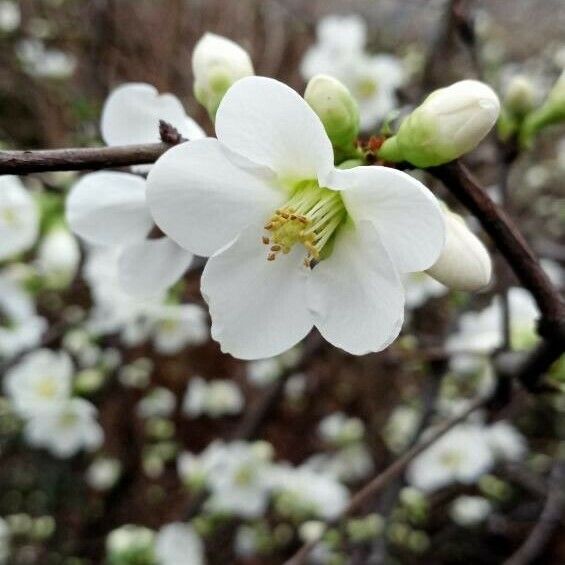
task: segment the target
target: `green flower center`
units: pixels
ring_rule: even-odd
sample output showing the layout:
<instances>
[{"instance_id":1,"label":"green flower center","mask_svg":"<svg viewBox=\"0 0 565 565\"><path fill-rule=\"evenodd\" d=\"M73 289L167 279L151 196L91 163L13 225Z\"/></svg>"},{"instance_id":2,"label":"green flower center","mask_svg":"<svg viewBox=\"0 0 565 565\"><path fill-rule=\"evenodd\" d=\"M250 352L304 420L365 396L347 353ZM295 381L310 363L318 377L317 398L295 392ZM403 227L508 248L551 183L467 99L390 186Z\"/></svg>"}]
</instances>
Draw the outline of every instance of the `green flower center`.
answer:
<instances>
[{"instance_id":1,"label":"green flower center","mask_svg":"<svg viewBox=\"0 0 565 565\"><path fill-rule=\"evenodd\" d=\"M376 80L370 77L360 77L356 84L356 88L355 89L359 98L363 99L367 99L372 97L376 95L378 91L378 84Z\"/></svg>"},{"instance_id":2,"label":"green flower center","mask_svg":"<svg viewBox=\"0 0 565 565\"><path fill-rule=\"evenodd\" d=\"M37 394L41 397L46 398L52 398L57 391L57 387L55 381L52 377L46 377L37 384L36 389Z\"/></svg>"},{"instance_id":3,"label":"green flower center","mask_svg":"<svg viewBox=\"0 0 565 565\"><path fill-rule=\"evenodd\" d=\"M347 214L343 201L339 192L321 187L314 180L298 184L289 200L270 217L264 227L270 235L262 237L264 245L270 245L270 250L267 257L267 261L274 261L279 253L288 254L295 244L300 243L305 247L307 253L304 263L306 267L312 267L326 255L333 237L336 231L345 221Z\"/></svg>"}]
</instances>

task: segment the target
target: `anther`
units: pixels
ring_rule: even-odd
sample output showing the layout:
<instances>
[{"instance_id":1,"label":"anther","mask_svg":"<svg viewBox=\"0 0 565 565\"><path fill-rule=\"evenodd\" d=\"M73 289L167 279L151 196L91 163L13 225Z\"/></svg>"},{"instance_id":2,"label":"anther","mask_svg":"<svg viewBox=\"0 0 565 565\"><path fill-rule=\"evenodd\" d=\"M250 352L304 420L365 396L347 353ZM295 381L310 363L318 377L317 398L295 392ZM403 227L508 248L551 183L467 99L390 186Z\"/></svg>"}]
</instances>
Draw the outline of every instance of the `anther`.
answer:
<instances>
[{"instance_id":1,"label":"anther","mask_svg":"<svg viewBox=\"0 0 565 565\"><path fill-rule=\"evenodd\" d=\"M263 235L262 240L263 244L268 245L270 241L268 237L264 236Z\"/></svg>"},{"instance_id":2,"label":"anther","mask_svg":"<svg viewBox=\"0 0 565 565\"><path fill-rule=\"evenodd\" d=\"M267 260L270 261L274 261L276 257L275 253L269 253L268 257L267 255Z\"/></svg>"}]
</instances>

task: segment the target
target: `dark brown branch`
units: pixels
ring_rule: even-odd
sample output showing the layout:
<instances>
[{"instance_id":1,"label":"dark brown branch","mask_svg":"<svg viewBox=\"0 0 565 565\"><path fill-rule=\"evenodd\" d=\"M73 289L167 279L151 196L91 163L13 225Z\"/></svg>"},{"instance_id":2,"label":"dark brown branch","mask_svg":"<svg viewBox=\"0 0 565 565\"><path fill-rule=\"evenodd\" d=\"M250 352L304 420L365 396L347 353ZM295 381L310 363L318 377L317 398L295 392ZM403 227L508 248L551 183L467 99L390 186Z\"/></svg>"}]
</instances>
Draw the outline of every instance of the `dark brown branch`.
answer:
<instances>
[{"instance_id":1,"label":"dark brown branch","mask_svg":"<svg viewBox=\"0 0 565 565\"><path fill-rule=\"evenodd\" d=\"M544 549L559 525L565 508L565 491L564 487L565 479L565 461L559 458L554 464L549 480L548 491L548 495L543 509L536 524L523 544L509 559L505 561L504 565L527 565L532 563L542 555Z\"/></svg>"}]
</instances>

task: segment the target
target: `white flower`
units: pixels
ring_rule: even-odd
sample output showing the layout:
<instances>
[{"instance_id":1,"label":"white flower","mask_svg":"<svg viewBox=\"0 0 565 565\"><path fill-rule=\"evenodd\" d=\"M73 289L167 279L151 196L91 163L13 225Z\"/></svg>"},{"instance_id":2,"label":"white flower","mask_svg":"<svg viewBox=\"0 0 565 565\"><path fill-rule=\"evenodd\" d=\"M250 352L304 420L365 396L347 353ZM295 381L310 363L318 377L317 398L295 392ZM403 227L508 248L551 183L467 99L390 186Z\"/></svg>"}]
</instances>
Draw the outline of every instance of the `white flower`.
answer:
<instances>
[{"instance_id":1,"label":"white flower","mask_svg":"<svg viewBox=\"0 0 565 565\"><path fill-rule=\"evenodd\" d=\"M65 79L69 77L74 73L77 63L76 58L72 55L55 48L46 48L43 42L39 40L24 39L17 44L17 54L21 62L26 73L34 77L50 79Z\"/></svg>"},{"instance_id":2,"label":"white flower","mask_svg":"<svg viewBox=\"0 0 565 565\"><path fill-rule=\"evenodd\" d=\"M406 298L406 304L408 308L413 309L417 308L426 303L428 299L445 295L449 290L448 288L425 273L412 273L403 277L403 282Z\"/></svg>"},{"instance_id":3,"label":"white flower","mask_svg":"<svg viewBox=\"0 0 565 565\"><path fill-rule=\"evenodd\" d=\"M122 563L151 563L153 559L153 553L155 538L155 532L148 528L130 524L126 524L110 532L106 539L106 548L107 556L111 562Z\"/></svg>"},{"instance_id":4,"label":"white flower","mask_svg":"<svg viewBox=\"0 0 565 565\"><path fill-rule=\"evenodd\" d=\"M483 474L489 471L495 462L482 426L470 424L461 424L443 436L429 447L411 463L407 470L407 479L410 484L425 492L431 492L453 483L472 484Z\"/></svg>"},{"instance_id":5,"label":"white flower","mask_svg":"<svg viewBox=\"0 0 565 565\"><path fill-rule=\"evenodd\" d=\"M325 417L318 425L318 431L322 440L330 444L337 445L343 445L356 442L362 439L365 430L363 422L359 418L353 417L349 417L341 412L336 412Z\"/></svg>"},{"instance_id":6,"label":"white flower","mask_svg":"<svg viewBox=\"0 0 565 565\"><path fill-rule=\"evenodd\" d=\"M479 290L489 284L492 271L492 263L488 252L480 240L470 230L461 216L445 209L446 235L446 244L439 258L427 272L431 276L451 289L469 291Z\"/></svg>"},{"instance_id":7,"label":"white flower","mask_svg":"<svg viewBox=\"0 0 565 565\"><path fill-rule=\"evenodd\" d=\"M500 301L496 297L488 307L479 312L466 312L460 319L458 332L448 338L447 345L448 350L453 351L460 350L486 354L501 346L503 342L503 332L502 311ZM511 334L511 346L516 349L526 349L536 341L536 321L539 316L539 311L530 293L523 289L512 287L508 293L510 310Z\"/></svg>"},{"instance_id":8,"label":"white flower","mask_svg":"<svg viewBox=\"0 0 565 565\"><path fill-rule=\"evenodd\" d=\"M498 421L487 428L487 441L496 457L506 461L519 461L524 457L527 452L527 444L525 438L520 434L516 428L506 421Z\"/></svg>"},{"instance_id":9,"label":"white flower","mask_svg":"<svg viewBox=\"0 0 565 565\"><path fill-rule=\"evenodd\" d=\"M388 448L395 453L399 453L405 449L412 438L421 420L421 415L419 411L412 406L406 405L400 405L393 410L383 430L383 438Z\"/></svg>"},{"instance_id":10,"label":"white flower","mask_svg":"<svg viewBox=\"0 0 565 565\"><path fill-rule=\"evenodd\" d=\"M21 20L21 13L18 3L6 0L2 0L0 3L0 32L11 33L19 28Z\"/></svg>"},{"instance_id":11,"label":"white flower","mask_svg":"<svg viewBox=\"0 0 565 565\"><path fill-rule=\"evenodd\" d=\"M196 99L206 108L213 119L221 100L231 85L240 79L254 74L253 65L247 52L234 42L224 37L207 32L197 43L192 54L192 67L194 78L194 94Z\"/></svg>"},{"instance_id":12,"label":"white flower","mask_svg":"<svg viewBox=\"0 0 565 565\"><path fill-rule=\"evenodd\" d=\"M396 105L395 90L405 82L405 73L399 60L391 55L371 55L365 52L366 30L365 22L358 16L329 16L320 21L317 28L317 43L307 51L301 64L301 72L306 81L318 74L326 74L336 78L346 85L358 103L362 129L368 129L374 126L386 116Z\"/></svg>"},{"instance_id":13,"label":"white flower","mask_svg":"<svg viewBox=\"0 0 565 565\"><path fill-rule=\"evenodd\" d=\"M247 377L255 386L264 386L277 380L282 373L283 369L278 357L271 357L273 358L260 359L247 363Z\"/></svg>"},{"instance_id":14,"label":"white flower","mask_svg":"<svg viewBox=\"0 0 565 565\"><path fill-rule=\"evenodd\" d=\"M198 417L204 415L214 418L230 415L234 415L240 413L244 405L244 399L240 390L236 384L228 380L222 380L206 381L200 377L192 377L188 384L183 401L183 411L187 416L194 417Z\"/></svg>"},{"instance_id":15,"label":"white flower","mask_svg":"<svg viewBox=\"0 0 565 565\"><path fill-rule=\"evenodd\" d=\"M217 139L205 139L174 147L159 159L148 176L148 202L157 224L176 242L198 255L211 256L202 275L202 291L210 307L213 335L225 351L245 360L271 357L292 347L315 326L329 342L355 355L384 349L396 338L402 326L404 296L399 274L427 269L437 260L444 244L444 221L436 200L425 187L405 173L386 167L370 166L341 170L334 168L332 146L318 117L295 91L272 79L251 77L239 80L225 95L216 115Z\"/></svg>"},{"instance_id":16,"label":"white flower","mask_svg":"<svg viewBox=\"0 0 565 565\"><path fill-rule=\"evenodd\" d=\"M453 502L450 507L450 515L454 522L463 527L467 527L474 526L484 521L488 516L492 510L492 506L488 500L479 496L458 496Z\"/></svg>"},{"instance_id":17,"label":"white flower","mask_svg":"<svg viewBox=\"0 0 565 565\"><path fill-rule=\"evenodd\" d=\"M34 244L37 238L39 227L39 215L38 208L33 198L17 177L3 174L0 178L0 192L2 196L0 200L0 261L31 248Z\"/></svg>"},{"instance_id":18,"label":"white flower","mask_svg":"<svg viewBox=\"0 0 565 565\"><path fill-rule=\"evenodd\" d=\"M111 489L116 483L120 476L122 469L122 465L119 459L107 457L101 457L96 459L91 463L86 472L86 483L93 489L99 491L105 491Z\"/></svg>"},{"instance_id":19,"label":"white flower","mask_svg":"<svg viewBox=\"0 0 565 565\"><path fill-rule=\"evenodd\" d=\"M366 447L361 443L355 443L338 450L334 453L313 455L303 464L314 471L330 475L341 481L348 482L354 482L366 478L374 469L373 461L371 455Z\"/></svg>"},{"instance_id":20,"label":"white flower","mask_svg":"<svg viewBox=\"0 0 565 565\"><path fill-rule=\"evenodd\" d=\"M271 478L273 491L284 498L284 505L292 512L304 516L318 517L327 520L336 519L348 503L349 496L348 490L332 475L313 470L306 466L294 467L279 465L273 470Z\"/></svg>"},{"instance_id":21,"label":"white flower","mask_svg":"<svg viewBox=\"0 0 565 565\"><path fill-rule=\"evenodd\" d=\"M96 419L97 411L94 405L82 398L73 398L68 400L64 400L52 406L33 413L27 423L24 431L27 442L32 446L45 448L57 457L66 458L73 456L82 449L90 451L97 449L103 442L103 431Z\"/></svg>"},{"instance_id":22,"label":"white flower","mask_svg":"<svg viewBox=\"0 0 565 565\"><path fill-rule=\"evenodd\" d=\"M10 552L11 532L8 523L4 519L0 517L0 564L4 565L8 563L8 559L10 556Z\"/></svg>"},{"instance_id":23,"label":"white flower","mask_svg":"<svg viewBox=\"0 0 565 565\"><path fill-rule=\"evenodd\" d=\"M236 441L229 443L220 443L213 460L209 460L207 485L212 493L206 503L206 508L213 511L225 512L246 518L256 518L263 515L267 507L270 495L270 461L271 451L263 449L261 444L248 443L241 441Z\"/></svg>"},{"instance_id":24,"label":"white flower","mask_svg":"<svg viewBox=\"0 0 565 565\"><path fill-rule=\"evenodd\" d=\"M80 260L80 251L78 243L75 237L65 228L61 227L57 227L49 231L39 246L37 261L41 274L47 278L47 280L56 286L65 286L72 281L78 269Z\"/></svg>"},{"instance_id":25,"label":"white flower","mask_svg":"<svg viewBox=\"0 0 565 565\"><path fill-rule=\"evenodd\" d=\"M443 164L473 150L488 133L496 122L500 111L500 103L497 96L489 86L479 81L471 80L463 80L433 92L410 114L403 120L397 134L386 141L379 151L379 156L384 159L394 161L407 161L421 168Z\"/></svg>"},{"instance_id":26,"label":"white flower","mask_svg":"<svg viewBox=\"0 0 565 565\"><path fill-rule=\"evenodd\" d=\"M39 411L58 405L70 396L73 367L69 355L64 351L56 352L46 349L40 349L27 354L22 360L8 371L5 378L4 387L6 394L10 397L17 412L24 417L33 415Z\"/></svg>"},{"instance_id":27,"label":"white flower","mask_svg":"<svg viewBox=\"0 0 565 565\"><path fill-rule=\"evenodd\" d=\"M169 417L174 412L176 405L176 396L169 389L162 387L156 387L149 392L145 397L141 399L137 406L136 412L141 418L164 417Z\"/></svg>"},{"instance_id":28,"label":"white flower","mask_svg":"<svg viewBox=\"0 0 565 565\"><path fill-rule=\"evenodd\" d=\"M159 531L155 539L155 556L159 565L201 565L205 564L204 547L202 541L194 529L190 525L178 522L164 525Z\"/></svg>"},{"instance_id":29,"label":"white flower","mask_svg":"<svg viewBox=\"0 0 565 565\"><path fill-rule=\"evenodd\" d=\"M154 295L174 284L182 275L192 262L192 254L184 250L166 236L155 238L149 237L154 225L146 203L146 181L140 176L123 172L102 171L85 175L73 186L66 203L67 220L73 231L93 245L120 247L119 260L120 282L128 292L144 295ZM159 142L159 119L169 120L186 138L195 139L204 137L204 133L192 119L187 116L179 100L171 94L159 95L153 86L139 83L128 83L114 90L107 99L102 113L101 126L103 138L108 145Z\"/></svg>"},{"instance_id":30,"label":"white flower","mask_svg":"<svg viewBox=\"0 0 565 565\"><path fill-rule=\"evenodd\" d=\"M167 304L151 309L154 321L154 328L152 332L154 345L157 351L163 354L173 354L178 352L188 345L199 345L205 343L209 336L209 328L206 311L201 307L194 304L186 304L180 305Z\"/></svg>"},{"instance_id":31,"label":"white flower","mask_svg":"<svg viewBox=\"0 0 565 565\"><path fill-rule=\"evenodd\" d=\"M43 333L47 326L46 321L37 315L34 303L29 295L13 281L4 275L0 275L0 358L9 359L20 352L33 347L39 344Z\"/></svg>"}]
</instances>

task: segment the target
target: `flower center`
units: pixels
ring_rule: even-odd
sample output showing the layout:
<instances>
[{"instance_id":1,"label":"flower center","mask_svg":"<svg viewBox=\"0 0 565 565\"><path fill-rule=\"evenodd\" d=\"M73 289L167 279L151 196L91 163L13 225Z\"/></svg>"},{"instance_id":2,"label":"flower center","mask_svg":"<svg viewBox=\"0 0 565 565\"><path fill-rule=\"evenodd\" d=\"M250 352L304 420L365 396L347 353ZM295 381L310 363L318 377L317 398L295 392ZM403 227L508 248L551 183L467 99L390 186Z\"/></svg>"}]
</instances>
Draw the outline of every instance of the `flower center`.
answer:
<instances>
[{"instance_id":1,"label":"flower center","mask_svg":"<svg viewBox=\"0 0 565 565\"><path fill-rule=\"evenodd\" d=\"M440 458L441 463L447 468L452 470L456 470L460 465L463 459L460 452L455 450L449 450L444 452Z\"/></svg>"},{"instance_id":2,"label":"flower center","mask_svg":"<svg viewBox=\"0 0 565 565\"><path fill-rule=\"evenodd\" d=\"M371 98L377 94L378 90L378 84L376 80L371 77L366 76L364 77L360 77L356 84L356 90L359 98L363 99L367 99Z\"/></svg>"},{"instance_id":3,"label":"flower center","mask_svg":"<svg viewBox=\"0 0 565 565\"><path fill-rule=\"evenodd\" d=\"M270 246L270 251L267 257L268 261L274 261L279 253L287 254L297 242L306 247L307 255L303 264L308 267L312 267L323 257L322 253L337 229L345 221L347 213L339 192L319 187L316 182L310 181L297 187L289 201L276 211L269 219L264 227L270 234L262 238L263 243Z\"/></svg>"},{"instance_id":4,"label":"flower center","mask_svg":"<svg viewBox=\"0 0 565 565\"><path fill-rule=\"evenodd\" d=\"M54 396L57 390L56 384L53 378L47 377L39 382L36 387L36 391L39 396L45 398L50 398Z\"/></svg>"}]
</instances>

